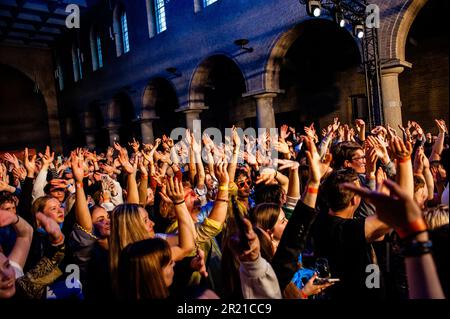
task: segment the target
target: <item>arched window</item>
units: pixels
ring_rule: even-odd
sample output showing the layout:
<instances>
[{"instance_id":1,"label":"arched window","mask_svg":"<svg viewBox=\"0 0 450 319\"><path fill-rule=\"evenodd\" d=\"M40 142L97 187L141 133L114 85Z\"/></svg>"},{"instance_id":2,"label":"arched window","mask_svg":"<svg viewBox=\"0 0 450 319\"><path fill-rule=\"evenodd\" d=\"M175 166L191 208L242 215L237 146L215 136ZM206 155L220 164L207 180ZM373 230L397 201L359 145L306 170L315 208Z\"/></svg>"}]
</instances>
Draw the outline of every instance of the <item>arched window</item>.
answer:
<instances>
[{"instance_id":1,"label":"arched window","mask_svg":"<svg viewBox=\"0 0 450 319\"><path fill-rule=\"evenodd\" d=\"M116 51L118 57L130 51L129 35L127 17L125 8L123 4L119 3L116 7L114 11L114 20L113 27L115 36L116 46Z\"/></svg>"},{"instance_id":2,"label":"arched window","mask_svg":"<svg viewBox=\"0 0 450 319\"><path fill-rule=\"evenodd\" d=\"M149 30L149 36L150 38L166 30L167 30L166 18L165 5L165 0L146 0L147 11L147 15Z\"/></svg>"},{"instance_id":3,"label":"arched window","mask_svg":"<svg viewBox=\"0 0 450 319\"><path fill-rule=\"evenodd\" d=\"M128 33L128 29L126 12L124 10L121 15L121 21L122 37L124 52L125 53L129 52L130 50Z\"/></svg>"},{"instance_id":4,"label":"arched window","mask_svg":"<svg viewBox=\"0 0 450 319\"><path fill-rule=\"evenodd\" d=\"M80 81L83 77L82 68L81 57L81 53L79 48L75 46L75 43L72 47L72 61L73 65L74 81L76 82Z\"/></svg>"},{"instance_id":5,"label":"arched window","mask_svg":"<svg viewBox=\"0 0 450 319\"><path fill-rule=\"evenodd\" d=\"M90 37L91 53L93 70L95 71L103 67L102 45L100 33L98 32L96 27L91 27Z\"/></svg>"}]
</instances>

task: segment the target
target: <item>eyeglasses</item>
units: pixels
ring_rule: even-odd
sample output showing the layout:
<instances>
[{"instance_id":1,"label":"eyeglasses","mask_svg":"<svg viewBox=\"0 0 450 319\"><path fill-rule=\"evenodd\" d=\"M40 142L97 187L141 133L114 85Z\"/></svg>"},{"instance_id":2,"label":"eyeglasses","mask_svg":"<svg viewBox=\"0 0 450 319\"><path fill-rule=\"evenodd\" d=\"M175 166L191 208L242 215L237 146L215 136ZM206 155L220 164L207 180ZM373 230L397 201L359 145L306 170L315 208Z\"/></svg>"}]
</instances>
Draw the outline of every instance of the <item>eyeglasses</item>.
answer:
<instances>
[{"instance_id":1,"label":"eyeglasses","mask_svg":"<svg viewBox=\"0 0 450 319\"><path fill-rule=\"evenodd\" d=\"M239 188L243 188L246 184L247 187L251 187L252 185L252 181L250 180L244 180L246 181L241 181L237 183L237 184Z\"/></svg>"},{"instance_id":2,"label":"eyeglasses","mask_svg":"<svg viewBox=\"0 0 450 319\"><path fill-rule=\"evenodd\" d=\"M366 156L360 156L362 157L358 157L352 158L352 161L361 160L366 159Z\"/></svg>"}]
</instances>

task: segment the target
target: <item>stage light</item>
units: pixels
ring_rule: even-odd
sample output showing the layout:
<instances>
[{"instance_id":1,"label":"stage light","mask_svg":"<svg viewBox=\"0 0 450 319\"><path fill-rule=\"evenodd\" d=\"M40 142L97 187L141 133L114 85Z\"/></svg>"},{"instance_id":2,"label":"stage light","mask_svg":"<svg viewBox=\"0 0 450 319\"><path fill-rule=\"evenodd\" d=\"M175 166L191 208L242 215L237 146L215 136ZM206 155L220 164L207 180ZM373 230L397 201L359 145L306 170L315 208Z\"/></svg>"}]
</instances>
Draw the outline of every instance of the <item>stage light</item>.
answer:
<instances>
[{"instance_id":1,"label":"stage light","mask_svg":"<svg viewBox=\"0 0 450 319\"><path fill-rule=\"evenodd\" d=\"M354 34L357 38L362 39L364 36L364 26L361 24L356 24L354 27Z\"/></svg>"},{"instance_id":2,"label":"stage light","mask_svg":"<svg viewBox=\"0 0 450 319\"><path fill-rule=\"evenodd\" d=\"M334 17L335 21L341 28L345 27L346 23L346 21L344 15L342 11L342 9L338 8L335 9Z\"/></svg>"},{"instance_id":3,"label":"stage light","mask_svg":"<svg viewBox=\"0 0 450 319\"><path fill-rule=\"evenodd\" d=\"M321 1L315 0L308 0L306 4L307 12L308 15L310 16L319 17L321 14L322 7L321 5Z\"/></svg>"}]
</instances>

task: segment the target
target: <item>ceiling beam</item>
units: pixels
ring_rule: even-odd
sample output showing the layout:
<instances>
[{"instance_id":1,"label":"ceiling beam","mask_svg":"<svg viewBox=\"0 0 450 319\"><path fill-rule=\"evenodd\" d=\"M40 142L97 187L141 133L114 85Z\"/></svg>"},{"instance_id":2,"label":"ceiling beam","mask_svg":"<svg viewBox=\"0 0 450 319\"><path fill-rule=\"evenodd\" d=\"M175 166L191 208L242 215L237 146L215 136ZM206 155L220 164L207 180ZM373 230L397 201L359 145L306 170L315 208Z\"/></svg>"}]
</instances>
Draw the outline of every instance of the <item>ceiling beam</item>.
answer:
<instances>
[{"instance_id":1,"label":"ceiling beam","mask_svg":"<svg viewBox=\"0 0 450 319\"><path fill-rule=\"evenodd\" d=\"M37 26L42 24L42 21L38 21L23 19L19 18L3 17L4 16L0 17L0 21L4 21L7 24L12 24L15 22L23 24L27 24L32 25L37 29ZM49 26L48 27L61 29L65 28L65 24L61 25L56 23L49 22L45 22L45 26Z\"/></svg>"},{"instance_id":2,"label":"ceiling beam","mask_svg":"<svg viewBox=\"0 0 450 319\"><path fill-rule=\"evenodd\" d=\"M5 4L0 4L0 10L6 10L11 12L15 12L19 11L21 13L39 16L40 17L43 15L47 15L49 14L51 18L61 19L65 19L68 15L68 13L61 14L54 12L49 13L48 11L44 11L26 8L16 7L18 6L13 6ZM65 5L64 7L60 7L64 9L65 9Z\"/></svg>"},{"instance_id":3,"label":"ceiling beam","mask_svg":"<svg viewBox=\"0 0 450 319\"><path fill-rule=\"evenodd\" d=\"M53 41L41 39L31 39L27 37L18 36L14 35L15 36L0 36L0 41L3 41L8 39L15 40L20 40L24 41L25 44L32 42L45 44L50 46L51 45L54 43Z\"/></svg>"},{"instance_id":4,"label":"ceiling beam","mask_svg":"<svg viewBox=\"0 0 450 319\"><path fill-rule=\"evenodd\" d=\"M20 28L12 27L7 28L5 27L1 27L0 25L0 31L4 34L6 34L8 32L19 32L32 34L37 35L41 35L57 37L57 36L62 35L59 33L55 33L37 30L35 29L33 30Z\"/></svg>"}]
</instances>

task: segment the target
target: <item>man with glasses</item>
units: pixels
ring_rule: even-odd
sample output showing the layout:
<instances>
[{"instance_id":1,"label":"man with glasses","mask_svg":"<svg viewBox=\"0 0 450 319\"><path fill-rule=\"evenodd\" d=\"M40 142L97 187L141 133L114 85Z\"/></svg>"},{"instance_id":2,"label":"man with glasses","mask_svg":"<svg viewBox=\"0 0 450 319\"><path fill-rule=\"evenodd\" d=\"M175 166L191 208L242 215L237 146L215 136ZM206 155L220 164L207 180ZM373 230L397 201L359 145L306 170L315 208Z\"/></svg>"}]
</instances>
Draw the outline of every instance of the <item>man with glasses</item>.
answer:
<instances>
[{"instance_id":1,"label":"man with glasses","mask_svg":"<svg viewBox=\"0 0 450 319\"><path fill-rule=\"evenodd\" d=\"M334 170L345 169L352 169L358 176L360 184L374 191L376 187L376 180L375 176L376 168L376 163L378 158L376 153L370 149L369 150L367 155L366 153L361 145L355 142L342 142L333 147L333 157L334 161L333 166ZM355 212L355 218L364 218L375 214L375 208L373 205L369 204L363 200Z\"/></svg>"},{"instance_id":2,"label":"man with glasses","mask_svg":"<svg viewBox=\"0 0 450 319\"><path fill-rule=\"evenodd\" d=\"M235 182L238 188L238 200L243 204L244 204L247 209L249 209L254 206L254 203L250 196L252 191L252 188L253 184L251 179L244 170L238 170L237 172L236 170L236 175Z\"/></svg>"}]
</instances>

